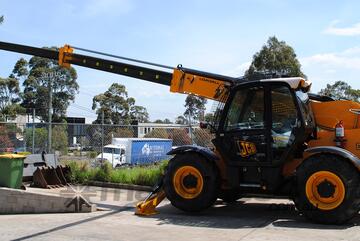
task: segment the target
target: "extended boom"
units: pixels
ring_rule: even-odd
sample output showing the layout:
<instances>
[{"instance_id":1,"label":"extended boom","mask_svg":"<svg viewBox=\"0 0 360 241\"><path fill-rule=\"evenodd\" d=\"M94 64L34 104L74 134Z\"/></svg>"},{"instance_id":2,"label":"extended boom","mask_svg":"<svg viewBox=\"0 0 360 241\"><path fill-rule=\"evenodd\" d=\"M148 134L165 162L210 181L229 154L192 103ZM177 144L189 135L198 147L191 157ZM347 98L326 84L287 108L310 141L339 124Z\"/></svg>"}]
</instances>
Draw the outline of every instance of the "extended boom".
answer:
<instances>
[{"instance_id":1,"label":"extended boom","mask_svg":"<svg viewBox=\"0 0 360 241\"><path fill-rule=\"evenodd\" d=\"M58 50L34 47L6 42L0 42L0 49L20 53L56 60L58 60L59 65L65 67L70 67L71 64L104 71L117 74L144 80L159 84L170 86L170 92L192 94L211 99L217 100L221 100L223 96L227 95L228 91L228 87L232 85L236 80L230 77L209 73L191 69L184 68L180 65L177 67L172 69L173 73L162 70L121 62L85 55L74 53L74 48L68 45L66 45ZM132 62L136 62L145 63L143 61L129 60ZM145 62L148 66L152 64Z\"/></svg>"}]
</instances>

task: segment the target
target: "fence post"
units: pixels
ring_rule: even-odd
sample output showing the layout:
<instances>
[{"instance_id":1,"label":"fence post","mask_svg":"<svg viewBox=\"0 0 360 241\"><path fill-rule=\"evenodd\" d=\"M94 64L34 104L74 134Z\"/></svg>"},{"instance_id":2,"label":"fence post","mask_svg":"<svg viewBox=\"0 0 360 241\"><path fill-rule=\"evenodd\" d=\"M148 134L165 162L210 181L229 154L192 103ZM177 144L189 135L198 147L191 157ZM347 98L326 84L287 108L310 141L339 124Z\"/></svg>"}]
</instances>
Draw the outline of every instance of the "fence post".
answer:
<instances>
[{"instance_id":1,"label":"fence post","mask_svg":"<svg viewBox=\"0 0 360 241\"><path fill-rule=\"evenodd\" d=\"M34 149L35 151L35 108L33 109L32 118L32 154L34 154L35 153Z\"/></svg>"},{"instance_id":2,"label":"fence post","mask_svg":"<svg viewBox=\"0 0 360 241\"><path fill-rule=\"evenodd\" d=\"M104 144L104 111L102 111L102 115L101 128L101 162L103 162L103 158Z\"/></svg>"},{"instance_id":3,"label":"fence post","mask_svg":"<svg viewBox=\"0 0 360 241\"><path fill-rule=\"evenodd\" d=\"M191 141L191 145L194 145L194 142L192 130L191 119L190 114L188 118L189 124L189 133Z\"/></svg>"}]
</instances>

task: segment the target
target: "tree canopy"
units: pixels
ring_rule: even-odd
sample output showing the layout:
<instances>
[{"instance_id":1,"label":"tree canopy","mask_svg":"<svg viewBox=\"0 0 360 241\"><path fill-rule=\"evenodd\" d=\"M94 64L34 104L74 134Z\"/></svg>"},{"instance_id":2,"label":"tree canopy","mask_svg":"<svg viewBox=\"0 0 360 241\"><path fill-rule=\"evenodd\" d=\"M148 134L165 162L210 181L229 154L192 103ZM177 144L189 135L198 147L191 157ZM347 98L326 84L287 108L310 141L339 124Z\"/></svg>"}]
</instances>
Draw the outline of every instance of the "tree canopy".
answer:
<instances>
[{"instance_id":1,"label":"tree canopy","mask_svg":"<svg viewBox=\"0 0 360 241\"><path fill-rule=\"evenodd\" d=\"M168 124L173 124L173 123L170 119L166 118L164 120L158 119L156 119L153 123Z\"/></svg>"},{"instance_id":2,"label":"tree canopy","mask_svg":"<svg viewBox=\"0 0 360 241\"><path fill-rule=\"evenodd\" d=\"M185 105L184 105L186 109L184 113L184 114L186 117L190 117L190 119L197 120L201 120L202 116L203 117L205 109L205 105L207 102L208 101L204 98L193 95L188 95L186 99L185 100Z\"/></svg>"},{"instance_id":3,"label":"tree canopy","mask_svg":"<svg viewBox=\"0 0 360 241\"><path fill-rule=\"evenodd\" d=\"M4 16L2 16L4 15L0 16L0 24L2 24L4 20Z\"/></svg>"},{"instance_id":4,"label":"tree canopy","mask_svg":"<svg viewBox=\"0 0 360 241\"><path fill-rule=\"evenodd\" d=\"M131 106L130 107L130 119L132 120L136 120L141 123L144 123L149 121L149 115L145 107L141 106L133 105Z\"/></svg>"},{"instance_id":5,"label":"tree canopy","mask_svg":"<svg viewBox=\"0 0 360 241\"><path fill-rule=\"evenodd\" d=\"M27 74L26 70L21 69L18 65L15 65L14 69L8 78L0 78L0 105L1 121L5 121L9 118L15 118L17 114L25 113L25 109L20 106L20 102L21 100L20 95L21 95L20 91L19 80L20 72Z\"/></svg>"},{"instance_id":6,"label":"tree canopy","mask_svg":"<svg viewBox=\"0 0 360 241\"><path fill-rule=\"evenodd\" d=\"M188 124L188 120L183 116L182 115L177 117L175 122L176 124L187 125Z\"/></svg>"},{"instance_id":7,"label":"tree canopy","mask_svg":"<svg viewBox=\"0 0 360 241\"><path fill-rule=\"evenodd\" d=\"M347 83L343 81L337 81L333 84L327 84L326 88L320 90L319 94L321 95L325 95L331 97L335 99L345 99L359 102L360 94L360 90L354 89Z\"/></svg>"},{"instance_id":8,"label":"tree canopy","mask_svg":"<svg viewBox=\"0 0 360 241\"><path fill-rule=\"evenodd\" d=\"M301 65L297 58L294 50L291 46L287 45L285 41L280 41L274 36L268 39L266 44L262 48L260 51L254 54L252 61L248 70L246 71L245 76L249 78L255 78L259 73L268 74L276 74L285 75L289 77L297 77L295 76L305 77L305 74L301 70Z\"/></svg>"},{"instance_id":9,"label":"tree canopy","mask_svg":"<svg viewBox=\"0 0 360 241\"><path fill-rule=\"evenodd\" d=\"M8 78L0 78L0 111L1 115L0 120L5 121L9 118L15 118L18 113L23 113L24 109L20 106L20 98L19 96L20 92L19 81L15 78L10 77Z\"/></svg>"},{"instance_id":10,"label":"tree canopy","mask_svg":"<svg viewBox=\"0 0 360 241\"><path fill-rule=\"evenodd\" d=\"M121 124L125 125L130 124L132 120L137 120L140 122L147 122L149 118L148 112L145 107L135 105L135 98L129 97L125 86L117 83L113 83L106 92L97 95L93 98L93 102L92 109L97 111L97 118L94 123L102 123L102 113L104 113L104 123L109 124Z\"/></svg>"},{"instance_id":11,"label":"tree canopy","mask_svg":"<svg viewBox=\"0 0 360 241\"><path fill-rule=\"evenodd\" d=\"M23 100L21 106L25 108L29 114L34 109L36 109L36 115L40 117L43 121L48 121L49 95L49 84L51 81L53 100L52 98L53 113L52 118L55 122L63 120L66 115L66 111L71 102L75 100L75 96L78 92L77 74L75 69L71 67L70 69L64 68L59 66L56 60L51 60L34 56L28 62L22 58L15 64L12 74L12 77L17 78L24 78L23 87L24 85L24 91L22 96Z\"/></svg>"}]
</instances>

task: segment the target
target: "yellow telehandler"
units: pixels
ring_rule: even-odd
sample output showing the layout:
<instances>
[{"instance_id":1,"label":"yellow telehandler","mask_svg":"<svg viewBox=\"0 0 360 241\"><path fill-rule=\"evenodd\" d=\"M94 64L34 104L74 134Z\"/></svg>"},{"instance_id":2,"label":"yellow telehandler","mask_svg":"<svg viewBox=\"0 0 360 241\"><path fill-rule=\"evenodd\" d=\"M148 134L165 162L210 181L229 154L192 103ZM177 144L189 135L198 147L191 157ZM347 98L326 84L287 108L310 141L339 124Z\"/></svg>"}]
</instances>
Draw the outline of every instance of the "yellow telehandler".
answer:
<instances>
[{"instance_id":1,"label":"yellow telehandler","mask_svg":"<svg viewBox=\"0 0 360 241\"><path fill-rule=\"evenodd\" d=\"M148 198L137 205L137 214L146 215L156 213L155 207L166 197L175 207L188 212L197 212L212 206L217 198L230 202L245 196L258 195L287 197L294 200L297 209L312 221L329 224L339 224L348 221L358 213L360 206L360 127L359 122L360 104L352 101L334 99L309 93L311 82L300 77L284 78L262 78L256 79L236 78L185 68L180 65L175 68L74 47L66 45L58 50L45 49L10 43L0 42L0 49L58 60L60 65L66 67L72 64L145 80L159 84L170 86L170 92L192 94L217 101L218 105L213 123L201 123L202 128L210 128L214 135L212 142L215 148L211 149L193 145L179 147L169 152L173 157L170 161L162 179ZM121 62L74 53L74 49L126 60ZM137 65L128 62L136 62L142 65Z\"/></svg>"}]
</instances>

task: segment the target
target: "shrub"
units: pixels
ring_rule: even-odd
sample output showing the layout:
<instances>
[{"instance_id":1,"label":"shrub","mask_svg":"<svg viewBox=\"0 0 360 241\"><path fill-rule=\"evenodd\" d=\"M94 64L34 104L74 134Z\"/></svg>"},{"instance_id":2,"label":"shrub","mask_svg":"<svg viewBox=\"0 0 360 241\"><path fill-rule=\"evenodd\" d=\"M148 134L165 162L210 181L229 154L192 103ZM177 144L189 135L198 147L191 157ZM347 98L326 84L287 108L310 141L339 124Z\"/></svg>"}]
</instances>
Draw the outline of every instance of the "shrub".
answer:
<instances>
[{"instance_id":1,"label":"shrub","mask_svg":"<svg viewBox=\"0 0 360 241\"><path fill-rule=\"evenodd\" d=\"M91 151L87 153L88 158L97 158L95 157L99 154L95 151Z\"/></svg>"},{"instance_id":2,"label":"shrub","mask_svg":"<svg viewBox=\"0 0 360 241\"><path fill-rule=\"evenodd\" d=\"M63 154L66 154L68 150L68 143L67 126L63 125L58 125L52 128L52 149L55 150L59 151Z\"/></svg>"},{"instance_id":3,"label":"shrub","mask_svg":"<svg viewBox=\"0 0 360 241\"><path fill-rule=\"evenodd\" d=\"M79 162L71 161L66 164L70 165L72 172L71 177L71 181L74 183L85 184L89 181L95 181L108 182L140 185L151 186L155 185L163 174L168 162L169 161L163 161L159 163L148 166L125 167L117 169L113 169L109 163L106 163L100 167L94 168L90 168L88 162Z\"/></svg>"},{"instance_id":4,"label":"shrub","mask_svg":"<svg viewBox=\"0 0 360 241\"><path fill-rule=\"evenodd\" d=\"M111 179L112 169L111 164L106 162L99 168L98 169L94 177L96 181L109 182Z\"/></svg>"}]
</instances>

